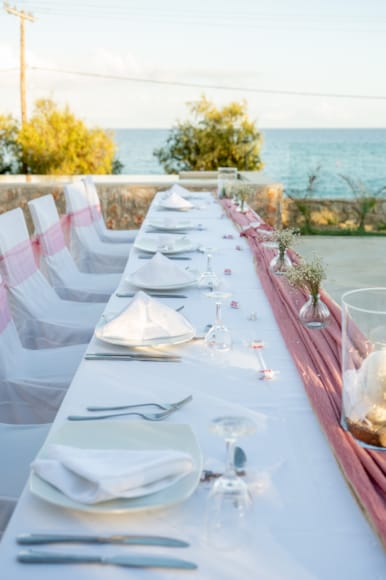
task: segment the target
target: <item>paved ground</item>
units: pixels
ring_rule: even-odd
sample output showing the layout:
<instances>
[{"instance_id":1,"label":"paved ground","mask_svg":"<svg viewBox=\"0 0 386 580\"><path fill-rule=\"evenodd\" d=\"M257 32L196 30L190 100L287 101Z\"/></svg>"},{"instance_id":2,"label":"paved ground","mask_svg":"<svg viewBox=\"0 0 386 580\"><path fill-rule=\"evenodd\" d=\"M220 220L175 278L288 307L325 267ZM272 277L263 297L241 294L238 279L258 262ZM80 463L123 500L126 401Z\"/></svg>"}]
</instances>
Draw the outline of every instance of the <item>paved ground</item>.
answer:
<instances>
[{"instance_id":1,"label":"paved ground","mask_svg":"<svg viewBox=\"0 0 386 580\"><path fill-rule=\"evenodd\" d=\"M378 286L386 287L386 237L368 237L302 236L301 240L295 249L306 258L315 253L323 259L327 269L327 278L322 285L339 304L341 296L345 291L358 288Z\"/></svg>"}]
</instances>

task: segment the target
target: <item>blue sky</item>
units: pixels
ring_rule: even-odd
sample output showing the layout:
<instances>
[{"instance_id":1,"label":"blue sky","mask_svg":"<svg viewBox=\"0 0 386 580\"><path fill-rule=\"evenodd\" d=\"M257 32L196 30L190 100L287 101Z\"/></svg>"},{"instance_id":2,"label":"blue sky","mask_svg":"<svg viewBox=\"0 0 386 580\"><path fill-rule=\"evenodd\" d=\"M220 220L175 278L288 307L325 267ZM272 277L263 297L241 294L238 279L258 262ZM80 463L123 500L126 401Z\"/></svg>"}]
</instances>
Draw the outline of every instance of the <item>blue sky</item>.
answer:
<instances>
[{"instance_id":1,"label":"blue sky","mask_svg":"<svg viewBox=\"0 0 386 580\"><path fill-rule=\"evenodd\" d=\"M28 112L37 98L50 97L60 105L66 104L90 125L106 127L169 127L187 115L186 102L197 100L204 92L218 107L232 100L246 99L250 115L261 128L274 127L386 127L386 2L381 0L194 0L97 0L19 0L13 5L35 14L36 22L26 24L26 52L29 68L27 75ZM19 115L19 20L0 9L0 113ZM160 84L115 79L107 77L157 80ZM385 98L338 98L327 95L347 95ZM186 83L199 86L176 86L167 82ZM57 72L51 69L84 73L80 75ZM320 96L302 96L301 93L313 93ZM208 88L213 86L233 89Z\"/></svg>"}]
</instances>

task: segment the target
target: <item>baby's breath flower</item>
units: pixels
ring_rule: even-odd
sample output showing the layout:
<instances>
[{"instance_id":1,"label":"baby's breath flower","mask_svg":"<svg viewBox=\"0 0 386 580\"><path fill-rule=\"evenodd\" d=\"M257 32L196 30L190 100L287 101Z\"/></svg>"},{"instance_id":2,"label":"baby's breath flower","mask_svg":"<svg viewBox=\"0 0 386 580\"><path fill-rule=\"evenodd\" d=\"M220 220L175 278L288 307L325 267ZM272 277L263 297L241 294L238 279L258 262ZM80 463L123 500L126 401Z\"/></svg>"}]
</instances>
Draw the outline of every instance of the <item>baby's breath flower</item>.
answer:
<instances>
[{"instance_id":1,"label":"baby's breath flower","mask_svg":"<svg viewBox=\"0 0 386 580\"><path fill-rule=\"evenodd\" d=\"M319 293L321 282L326 276L324 265L320 257L314 256L308 261L302 260L299 264L292 266L294 267L290 269L285 273L290 284L295 287L304 289L308 291L315 300Z\"/></svg>"},{"instance_id":2,"label":"baby's breath flower","mask_svg":"<svg viewBox=\"0 0 386 580\"><path fill-rule=\"evenodd\" d=\"M272 240L277 242L278 244L280 254L283 255L286 249L291 247L296 244L301 233L295 229L287 228L285 229L280 229L274 230L272 236Z\"/></svg>"}]
</instances>

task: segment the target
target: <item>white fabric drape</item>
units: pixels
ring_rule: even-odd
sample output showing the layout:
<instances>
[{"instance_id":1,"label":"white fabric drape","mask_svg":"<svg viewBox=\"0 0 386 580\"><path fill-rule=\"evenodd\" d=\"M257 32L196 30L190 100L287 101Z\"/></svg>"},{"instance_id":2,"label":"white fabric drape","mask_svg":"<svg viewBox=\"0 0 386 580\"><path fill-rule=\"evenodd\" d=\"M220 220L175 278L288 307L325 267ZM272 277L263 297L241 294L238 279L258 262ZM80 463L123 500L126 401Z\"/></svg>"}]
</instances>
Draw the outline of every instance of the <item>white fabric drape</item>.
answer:
<instances>
[{"instance_id":1,"label":"white fabric drape","mask_svg":"<svg viewBox=\"0 0 386 580\"><path fill-rule=\"evenodd\" d=\"M0 215L0 272L9 290L9 299L15 323L17 327L23 344L28 347L39 348L87 343L93 334L95 326L99 319L104 307L104 303L86 304L76 302L61 300L42 274L36 267L27 229L22 210L18 208Z\"/></svg>"},{"instance_id":2,"label":"white fabric drape","mask_svg":"<svg viewBox=\"0 0 386 580\"><path fill-rule=\"evenodd\" d=\"M12 423L31 423L52 421L83 356L86 345L76 345L54 349L31 350L23 347L11 314L7 300L7 291L0 277L0 419ZM21 415L20 405L24 405ZM9 414L5 415L8 408Z\"/></svg>"},{"instance_id":3,"label":"white fabric drape","mask_svg":"<svg viewBox=\"0 0 386 580\"><path fill-rule=\"evenodd\" d=\"M127 261L130 250L130 244L111 244L102 242L97 233L92 218L85 192L83 182L80 181L75 184L69 184L64 187L67 214L70 216L70 246L71 252L79 268L83 272L99 272L112 273L110 272L122 273Z\"/></svg>"},{"instance_id":4,"label":"white fabric drape","mask_svg":"<svg viewBox=\"0 0 386 580\"><path fill-rule=\"evenodd\" d=\"M53 227L60 228L60 220L55 203L52 195L46 195L30 201L28 203L38 240L41 239L40 246L40 267L59 296L63 299L90 302L104 302L108 300L113 291L117 288L120 278L119 274L97 274L80 272L73 258L68 249L64 244L64 237L62 233L63 244L57 244L57 247L45 248L45 236L49 236Z\"/></svg>"},{"instance_id":5,"label":"white fabric drape","mask_svg":"<svg viewBox=\"0 0 386 580\"><path fill-rule=\"evenodd\" d=\"M117 230L111 230L107 228L105 222L101 209L100 201L97 190L91 175L81 178L84 184L87 198L90 208L93 208L94 214L94 225L99 237L103 242L112 243L133 243L139 230L135 229Z\"/></svg>"},{"instance_id":6,"label":"white fabric drape","mask_svg":"<svg viewBox=\"0 0 386 580\"><path fill-rule=\"evenodd\" d=\"M14 510L14 508L26 482L29 474L29 467L43 443L49 431L50 424L11 424L5 420L11 413L9 407L14 405L0 403L0 463L1 467L0 488L0 539ZM28 404L18 404L16 412L27 417L29 413Z\"/></svg>"}]
</instances>

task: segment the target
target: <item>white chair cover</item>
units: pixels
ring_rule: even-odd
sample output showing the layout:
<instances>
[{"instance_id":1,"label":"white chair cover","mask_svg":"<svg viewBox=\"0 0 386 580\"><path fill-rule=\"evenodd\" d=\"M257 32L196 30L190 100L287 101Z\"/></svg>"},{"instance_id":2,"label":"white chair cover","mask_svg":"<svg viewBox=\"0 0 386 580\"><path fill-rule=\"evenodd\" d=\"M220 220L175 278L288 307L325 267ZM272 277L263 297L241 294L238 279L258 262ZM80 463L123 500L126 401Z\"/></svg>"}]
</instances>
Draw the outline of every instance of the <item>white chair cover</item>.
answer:
<instances>
[{"instance_id":1,"label":"white chair cover","mask_svg":"<svg viewBox=\"0 0 386 580\"><path fill-rule=\"evenodd\" d=\"M29 467L45 440L51 424L11 424L4 418L12 413L9 408L14 405L0 403L0 463L1 467L0 488L0 539L6 527L29 475ZM15 411L23 415L24 411L27 418L29 412L27 403L21 403Z\"/></svg>"},{"instance_id":2,"label":"white chair cover","mask_svg":"<svg viewBox=\"0 0 386 580\"><path fill-rule=\"evenodd\" d=\"M67 213L70 217L70 249L80 270L83 272L105 273L116 272L122 273L126 264L130 250L130 244L113 244L105 243L101 241L94 226L93 221L87 199L83 182L79 181L75 183L66 185L64 188L66 203L66 209Z\"/></svg>"},{"instance_id":3,"label":"white chair cover","mask_svg":"<svg viewBox=\"0 0 386 580\"><path fill-rule=\"evenodd\" d=\"M36 265L23 213L20 207L0 215L0 272L9 291L9 299L15 323L24 346L35 348L41 348L74 344L88 343L104 308L104 303L87 304L61 300L47 281Z\"/></svg>"},{"instance_id":4,"label":"white chair cover","mask_svg":"<svg viewBox=\"0 0 386 580\"><path fill-rule=\"evenodd\" d=\"M49 422L53 420L86 349L86 345L75 345L53 349L31 350L23 347L17 332L8 303L5 285L0 278L0 420L5 420L10 423L24 423ZM5 415L7 407L12 415ZM24 414L20 414L22 408Z\"/></svg>"},{"instance_id":5,"label":"white chair cover","mask_svg":"<svg viewBox=\"0 0 386 580\"><path fill-rule=\"evenodd\" d=\"M135 229L125 230L112 230L107 228L105 222L101 209L100 201L97 190L91 175L89 175L82 178L84 184L88 202L90 207L92 216L94 221L94 226L100 239L104 242L111 243L133 243L139 230Z\"/></svg>"},{"instance_id":6,"label":"white chair cover","mask_svg":"<svg viewBox=\"0 0 386 580\"><path fill-rule=\"evenodd\" d=\"M80 272L71 254L66 246L58 212L52 195L46 195L28 202L39 246L40 268L61 298L69 300L92 302L106 302L120 283L120 274L97 274Z\"/></svg>"}]
</instances>

